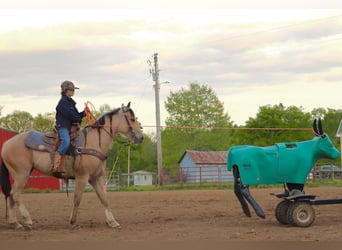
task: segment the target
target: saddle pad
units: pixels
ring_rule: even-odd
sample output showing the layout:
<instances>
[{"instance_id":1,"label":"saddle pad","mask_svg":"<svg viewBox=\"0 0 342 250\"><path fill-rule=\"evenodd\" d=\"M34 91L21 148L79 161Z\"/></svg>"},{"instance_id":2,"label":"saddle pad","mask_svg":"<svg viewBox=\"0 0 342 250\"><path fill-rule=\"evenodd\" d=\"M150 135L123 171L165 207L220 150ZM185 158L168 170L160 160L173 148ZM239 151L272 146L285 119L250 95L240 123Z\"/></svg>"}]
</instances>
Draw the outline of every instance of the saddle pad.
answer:
<instances>
[{"instance_id":1,"label":"saddle pad","mask_svg":"<svg viewBox=\"0 0 342 250\"><path fill-rule=\"evenodd\" d=\"M46 143L44 140L44 134L40 132L33 130L32 130L28 132L28 135L25 141L25 145L30 148L43 151L47 151L52 152L54 148L54 145Z\"/></svg>"},{"instance_id":2,"label":"saddle pad","mask_svg":"<svg viewBox=\"0 0 342 250\"><path fill-rule=\"evenodd\" d=\"M51 137L48 141L44 133L39 132L34 130L28 131L28 135L25 141L25 145L30 148L38 150L43 151L53 152L55 149L55 140L57 140ZM77 137L71 142L75 148L83 146L84 141L84 137L83 133L78 133Z\"/></svg>"}]
</instances>

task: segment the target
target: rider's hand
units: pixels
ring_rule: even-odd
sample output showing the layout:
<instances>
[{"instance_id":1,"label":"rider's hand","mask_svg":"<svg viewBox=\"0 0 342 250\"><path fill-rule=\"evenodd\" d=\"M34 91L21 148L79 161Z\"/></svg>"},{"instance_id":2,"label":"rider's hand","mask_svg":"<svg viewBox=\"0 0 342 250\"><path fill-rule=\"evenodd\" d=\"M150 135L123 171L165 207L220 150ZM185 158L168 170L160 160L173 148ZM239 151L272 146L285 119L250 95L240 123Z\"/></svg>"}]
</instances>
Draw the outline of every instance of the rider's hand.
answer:
<instances>
[{"instance_id":1,"label":"rider's hand","mask_svg":"<svg viewBox=\"0 0 342 250\"><path fill-rule=\"evenodd\" d=\"M88 106L85 106L84 111L86 113L90 113L90 110Z\"/></svg>"}]
</instances>

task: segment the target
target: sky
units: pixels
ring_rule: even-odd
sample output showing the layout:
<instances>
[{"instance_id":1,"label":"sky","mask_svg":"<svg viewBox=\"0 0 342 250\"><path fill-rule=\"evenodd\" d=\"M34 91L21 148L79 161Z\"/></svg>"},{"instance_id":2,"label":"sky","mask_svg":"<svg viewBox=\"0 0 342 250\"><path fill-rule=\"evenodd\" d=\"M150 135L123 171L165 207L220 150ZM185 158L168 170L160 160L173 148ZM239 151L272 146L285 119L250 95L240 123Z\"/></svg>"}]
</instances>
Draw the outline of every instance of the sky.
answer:
<instances>
[{"instance_id":1,"label":"sky","mask_svg":"<svg viewBox=\"0 0 342 250\"><path fill-rule=\"evenodd\" d=\"M211 87L220 101L224 103L225 110L236 125L243 125L251 117L255 117L260 107L266 105L300 106L308 112L317 107L342 109L340 101L342 89L342 5L329 0L307 1L265 1L243 0L239 1L219 0L158 0L123 0L73 1L6 0L0 2L0 102L2 117L16 110L26 111L34 115L53 112L60 97L60 83L65 80L72 80L79 87L74 96L78 109L82 111L85 102L90 101L98 110L104 103L114 108L131 101L131 105L143 127L153 130L156 123L154 82L150 72L153 66L153 55L157 52L161 87L160 98L161 126L167 116L164 104L170 94L187 88L193 82Z\"/></svg>"}]
</instances>

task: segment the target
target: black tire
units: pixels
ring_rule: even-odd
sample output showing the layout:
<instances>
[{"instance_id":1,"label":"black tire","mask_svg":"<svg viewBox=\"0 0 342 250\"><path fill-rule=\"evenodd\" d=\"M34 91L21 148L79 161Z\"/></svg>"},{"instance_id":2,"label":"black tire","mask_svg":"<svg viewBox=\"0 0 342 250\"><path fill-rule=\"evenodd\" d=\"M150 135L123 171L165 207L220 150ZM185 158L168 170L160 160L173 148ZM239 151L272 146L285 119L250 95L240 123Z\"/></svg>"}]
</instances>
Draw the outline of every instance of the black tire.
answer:
<instances>
[{"instance_id":1,"label":"black tire","mask_svg":"<svg viewBox=\"0 0 342 250\"><path fill-rule=\"evenodd\" d=\"M275 209L275 216L279 223L286 225L289 224L288 217L288 211L289 207L291 204L291 202L286 200L284 200L279 203L278 204Z\"/></svg>"},{"instance_id":2,"label":"black tire","mask_svg":"<svg viewBox=\"0 0 342 250\"><path fill-rule=\"evenodd\" d=\"M307 202L302 202L298 201L293 203L289 206L288 213L287 212L289 224L300 227L308 227L314 222L315 218L315 212L311 205Z\"/></svg>"}]
</instances>

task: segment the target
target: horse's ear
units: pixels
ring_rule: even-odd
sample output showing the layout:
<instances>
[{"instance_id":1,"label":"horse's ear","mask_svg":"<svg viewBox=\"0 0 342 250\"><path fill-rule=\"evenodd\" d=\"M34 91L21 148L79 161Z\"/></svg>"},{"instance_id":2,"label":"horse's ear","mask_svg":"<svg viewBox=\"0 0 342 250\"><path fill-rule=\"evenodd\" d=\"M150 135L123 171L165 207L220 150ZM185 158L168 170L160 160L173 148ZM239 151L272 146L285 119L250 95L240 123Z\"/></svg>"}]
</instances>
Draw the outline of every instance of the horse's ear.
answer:
<instances>
[{"instance_id":1,"label":"horse's ear","mask_svg":"<svg viewBox=\"0 0 342 250\"><path fill-rule=\"evenodd\" d=\"M130 107L131 102L128 102L127 107L127 108L131 108Z\"/></svg>"}]
</instances>

